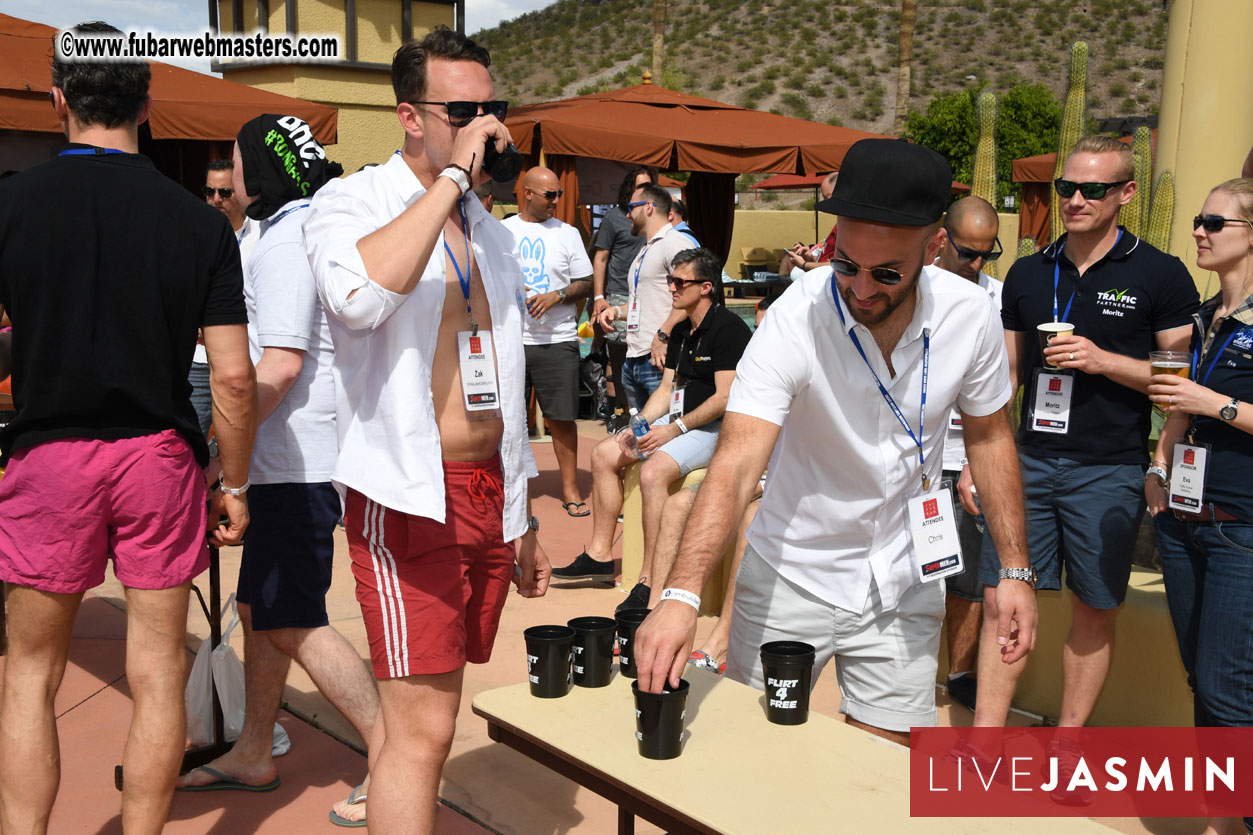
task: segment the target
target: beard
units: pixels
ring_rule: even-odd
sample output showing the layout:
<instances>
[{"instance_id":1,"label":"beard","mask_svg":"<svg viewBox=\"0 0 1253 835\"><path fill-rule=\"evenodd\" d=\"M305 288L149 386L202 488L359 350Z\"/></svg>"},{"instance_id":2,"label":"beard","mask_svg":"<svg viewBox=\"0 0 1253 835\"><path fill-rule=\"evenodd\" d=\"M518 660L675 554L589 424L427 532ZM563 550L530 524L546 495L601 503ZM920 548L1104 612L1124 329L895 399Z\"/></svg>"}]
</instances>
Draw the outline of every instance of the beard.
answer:
<instances>
[{"instance_id":1,"label":"beard","mask_svg":"<svg viewBox=\"0 0 1253 835\"><path fill-rule=\"evenodd\" d=\"M881 292L875 294L870 298L884 301L883 309L867 311L860 308L854 297L851 282L848 286L840 288L840 294L849 312L858 323L868 327L875 326L883 323L904 303L913 296L922 270L921 264L911 279L903 281L894 288L896 294Z\"/></svg>"}]
</instances>

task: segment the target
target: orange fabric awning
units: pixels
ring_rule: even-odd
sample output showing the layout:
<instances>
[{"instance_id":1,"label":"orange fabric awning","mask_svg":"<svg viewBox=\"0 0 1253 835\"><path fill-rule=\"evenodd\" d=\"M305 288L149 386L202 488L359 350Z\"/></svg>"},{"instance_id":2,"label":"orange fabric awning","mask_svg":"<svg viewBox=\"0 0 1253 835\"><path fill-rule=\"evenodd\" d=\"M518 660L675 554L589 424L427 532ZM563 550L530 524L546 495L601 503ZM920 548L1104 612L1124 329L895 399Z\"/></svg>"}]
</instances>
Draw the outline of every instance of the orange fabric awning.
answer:
<instances>
[{"instance_id":1,"label":"orange fabric awning","mask_svg":"<svg viewBox=\"0 0 1253 835\"><path fill-rule=\"evenodd\" d=\"M564 154L651 165L662 169L719 173L782 172L799 174L837 170L850 145L861 139L880 135L752 110L646 84L569 99L514 108L506 120L517 147L524 153Z\"/></svg>"},{"instance_id":2,"label":"orange fabric awning","mask_svg":"<svg viewBox=\"0 0 1253 835\"><path fill-rule=\"evenodd\" d=\"M276 94L197 72L153 61L151 89L153 105L148 123L153 139L183 139L232 141L243 123L265 113L295 115L309 123L319 141L326 145L337 141L337 110L332 107ZM55 28L0 13L0 129L56 133L62 131L48 100Z\"/></svg>"},{"instance_id":3,"label":"orange fabric awning","mask_svg":"<svg viewBox=\"0 0 1253 835\"><path fill-rule=\"evenodd\" d=\"M800 175L786 174L775 174L749 186L753 190L778 190L818 188L827 174ZM953 181L951 188L952 192L969 193L972 188L968 185Z\"/></svg>"}]
</instances>

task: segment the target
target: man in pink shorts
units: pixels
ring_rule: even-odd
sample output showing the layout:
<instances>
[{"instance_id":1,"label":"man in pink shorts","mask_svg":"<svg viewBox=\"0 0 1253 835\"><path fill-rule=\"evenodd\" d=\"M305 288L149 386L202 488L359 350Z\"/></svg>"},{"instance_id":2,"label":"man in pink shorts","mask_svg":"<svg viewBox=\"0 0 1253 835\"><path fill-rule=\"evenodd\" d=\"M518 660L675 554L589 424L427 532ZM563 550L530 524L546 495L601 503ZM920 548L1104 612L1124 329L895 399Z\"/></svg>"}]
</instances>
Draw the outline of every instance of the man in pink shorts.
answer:
<instances>
[{"instance_id":1,"label":"man in pink shorts","mask_svg":"<svg viewBox=\"0 0 1253 835\"><path fill-rule=\"evenodd\" d=\"M484 151L506 151L505 102L495 101L487 51L444 26L399 48L391 72L405 144L387 162L325 185L316 195L304 227L313 272L332 328L339 451L331 479L346 499L345 524L380 697L382 721L375 724L368 819L373 830L430 833L434 824L440 774L453 739L465 664L488 660L511 577L526 598L544 594L550 573L528 510L527 478L535 472L527 437L523 400L524 360L522 341L524 286L511 235L468 191L485 180Z\"/></svg>"},{"instance_id":2,"label":"man in pink shorts","mask_svg":"<svg viewBox=\"0 0 1253 835\"><path fill-rule=\"evenodd\" d=\"M255 387L248 351L241 270L236 240L225 217L156 170L138 151L138 125L148 117L150 69L146 63L81 64L56 58L52 66L52 105L70 144L55 158L0 182L0 305L13 321L11 354L0 344L0 378L11 370L16 416L0 436L6 473L0 483L0 579L8 584L8 649L0 707L0 831L45 832L59 785L59 757L53 702L65 669L73 624L83 593L103 581L110 556L125 591L128 625L126 671L135 706L125 753L121 819L125 832L158 833L166 818L185 741L186 623L190 580L207 566L205 475L209 453L190 401L187 377L201 327L209 361L224 489L213 496L212 517L229 516L210 536L215 545L238 544L249 519L244 494L255 427ZM79 33L121 33L104 23L77 26Z\"/></svg>"}]
</instances>

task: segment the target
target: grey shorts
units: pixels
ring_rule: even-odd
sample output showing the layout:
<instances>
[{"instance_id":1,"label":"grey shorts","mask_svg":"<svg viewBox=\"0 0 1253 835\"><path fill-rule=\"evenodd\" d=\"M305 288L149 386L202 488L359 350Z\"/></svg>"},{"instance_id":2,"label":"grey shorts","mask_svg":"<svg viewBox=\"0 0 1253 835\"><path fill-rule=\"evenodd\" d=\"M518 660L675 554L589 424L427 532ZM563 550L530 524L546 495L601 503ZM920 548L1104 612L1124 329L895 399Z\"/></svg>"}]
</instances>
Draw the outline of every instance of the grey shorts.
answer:
<instances>
[{"instance_id":1,"label":"grey shorts","mask_svg":"<svg viewBox=\"0 0 1253 835\"><path fill-rule=\"evenodd\" d=\"M722 420L719 420L694 428L661 446L658 451L663 452L673 459L679 467L681 476L685 476L694 470L708 467L715 450ZM668 414L653 422L653 426L667 425L671 422Z\"/></svg>"},{"instance_id":2,"label":"grey shorts","mask_svg":"<svg viewBox=\"0 0 1253 835\"><path fill-rule=\"evenodd\" d=\"M541 345L524 345L526 369L525 385L528 392L533 388L544 417L556 421L572 421L578 418L578 403L579 343L575 341Z\"/></svg>"},{"instance_id":3,"label":"grey shorts","mask_svg":"<svg viewBox=\"0 0 1253 835\"><path fill-rule=\"evenodd\" d=\"M824 601L779 574L749 544L746 549L735 583L735 597L725 675L759 690L764 684L759 654L760 644L777 640L800 640L815 646L814 682L827 662L834 659L841 696L841 712L858 721L886 730L906 732L912 727L938 725L935 694L941 628L945 612L944 583L918 583L902 595L895 610L884 611L876 584L872 581L864 613L846 611Z\"/></svg>"},{"instance_id":4,"label":"grey shorts","mask_svg":"<svg viewBox=\"0 0 1253 835\"><path fill-rule=\"evenodd\" d=\"M627 325L625 317L620 317L613 322L611 331L605 334L605 339L610 342L625 345L627 337ZM609 305L623 307L629 300L629 295L609 293L605 295L605 300Z\"/></svg>"}]
</instances>

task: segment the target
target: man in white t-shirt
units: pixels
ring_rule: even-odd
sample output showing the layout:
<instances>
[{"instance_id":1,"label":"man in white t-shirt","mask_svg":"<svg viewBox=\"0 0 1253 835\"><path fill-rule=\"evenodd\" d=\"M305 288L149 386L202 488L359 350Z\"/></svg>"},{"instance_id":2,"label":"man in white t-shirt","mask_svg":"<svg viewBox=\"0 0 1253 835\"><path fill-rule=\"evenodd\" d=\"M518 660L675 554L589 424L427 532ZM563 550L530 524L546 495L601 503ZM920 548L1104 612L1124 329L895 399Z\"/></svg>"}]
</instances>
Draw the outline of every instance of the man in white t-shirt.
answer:
<instances>
[{"instance_id":1,"label":"man in white t-shirt","mask_svg":"<svg viewBox=\"0 0 1253 835\"><path fill-rule=\"evenodd\" d=\"M944 450L944 476L955 484L960 502L954 504L958 533L966 563L963 571L946 579L946 604L945 629L948 645L948 691L951 698L973 711L975 707L976 688L975 667L982 615L983 585L979 578L979 556L985 539L965 449L961 413L955 409L950 412L949 431ZM1002 250L998 237L999 219L993 206L982 198L972 196L959 199L949 207L944 224L946 236L935 265L975 284L986 293L999 313L1003 283L980 271L983 265L998 258Z\"/></svg>"},{"instance_id":2,"label":"man in white t-shirt","mask_svg":"<svg viewBox=\"0 0 1253 835\"><path fill-rule=\"evenodd\" d=\"M577 452L578 380L580 356L577 329L577 302L590 294L592 266L577 229L553 217L562 194L556 174L545 167L534 167L524 175L518 213L502 222L518 243L514 253L526 282L527 316L523 317L523 340L526 365L526 389L534 391L551 437L562 481L562 505L570 516L581 517L590 514L577 485Z\"/></svg>"},{"instance_id":3,"label":"man in white t-shirt","mask_svg":"<svg viewBox=\"0 0 1253 835\"><path fill-rule=\"evenodd\" d=\"M599 322L607 330L617 318L627 321L627 357L623 365L622 377L629 403L638 410L642 410L652 394L661 384L669 336L676 324L687 316L673 305L668 283L676 253L692 248L691 240L669 223L671 197L663 187L649 184L635 189L628 207L633 233L647 242L636 256L627 274L629 297L624 305L609 305L601 311Z\"/></svg>"},{"instance_id":4,"label":"man in white t-shirt","mask_svg":"<svg viewBox=\"0 0 1253 835\"><path fill-rule=\"evenodd\" d=\"M228 753L181 777L180 791L272 790L280 784L271 751L274 722L292 659L298 661L318 688L368 742L371 738L379 703L375 683L355 648L329 624L325 598L331 584L334 533L342 508L330 477L337 455L332 339L308 259L302 227L310 202L286 169L286 154L310 128L296 117L265 115L244 123L235 145L233 174L236 192L261 232L244 274L250 355L256 367L260 423L249 470L250 529L244 545L237 588L238 609L245 634L246 713L241 735ZM302 173L311 193L342 169L326 160L320 144L308 139L308 170Z\"/></svg>"},{"instance_id":5,"label":"man in white t-shirt","mask_svg":"<svg viewBox=\"0 0 1253 835\"><path fill-rule=\"evenodd\" d=\"M981 290L931 265L945 236L939 224L952 182L949 164L935 151L897 140L866 139L849 148L832 198L820 207L838 216L839 232L830 277L815 270L791 286L772 307L740 361L715 455L684 530L680 552L655 609L636 634L640 690L659 692L667 679L676 686L693 645L700 591L731 536L768 462L769 476L738 575L726 675L761 688L760 644L779 639L801 640L816 647L814 681L827 661L836 660L846 722L904 745L911 727L936 725L935 683L944 606L943 572L958 568L956 534L939 485L949 409L961 410L972 471L1006 571L998 635L1007 663L1025 655L1035 643L1035 603L1025 547L1024 515L1016 452L1005 409L1012 395L1007 356L997 313Z\"/></svg>"}]
</instances>

